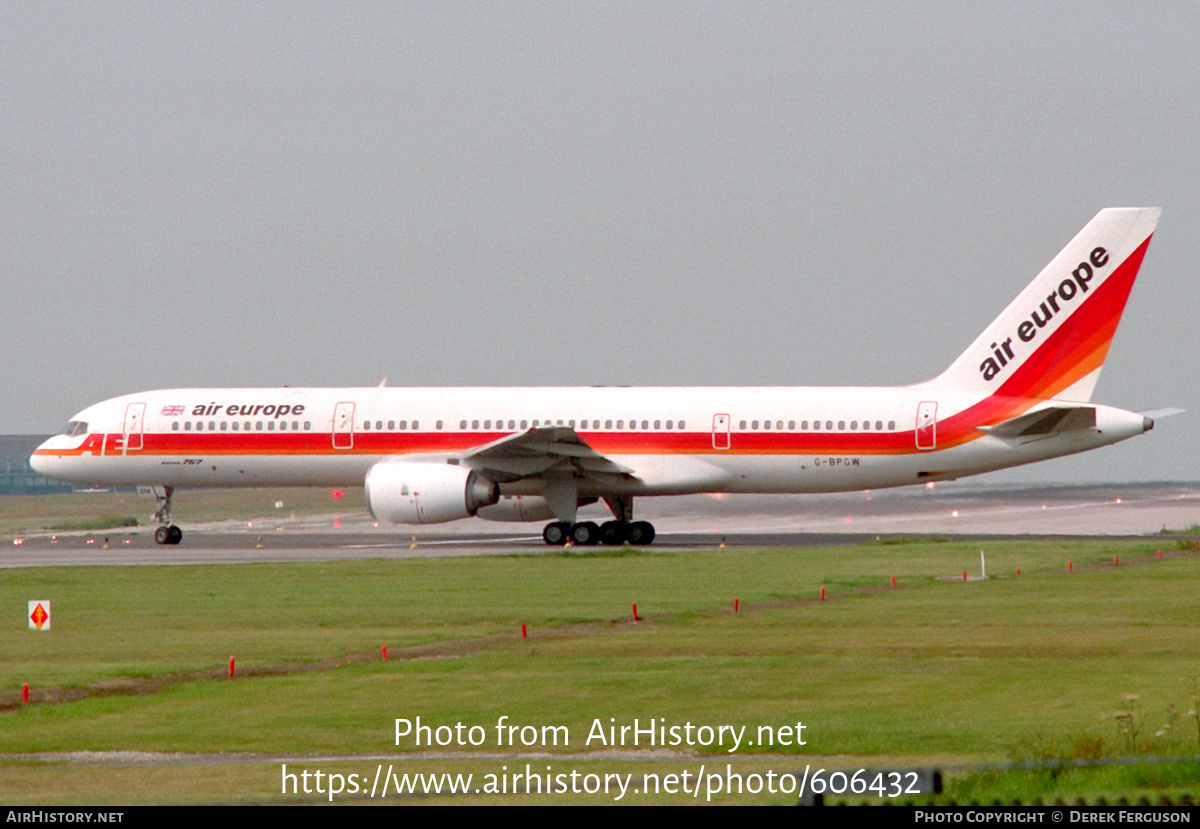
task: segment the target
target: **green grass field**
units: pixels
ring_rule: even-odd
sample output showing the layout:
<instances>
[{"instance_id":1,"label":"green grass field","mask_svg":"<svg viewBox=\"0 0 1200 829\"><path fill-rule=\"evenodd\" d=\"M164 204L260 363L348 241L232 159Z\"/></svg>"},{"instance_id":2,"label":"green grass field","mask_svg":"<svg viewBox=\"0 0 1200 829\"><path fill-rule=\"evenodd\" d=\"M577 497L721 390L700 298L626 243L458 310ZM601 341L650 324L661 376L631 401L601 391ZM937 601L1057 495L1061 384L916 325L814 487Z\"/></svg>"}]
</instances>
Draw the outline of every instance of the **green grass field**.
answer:
<instances>
[{"instance_id":1,"label":"green grass field","mask_svg":"<svg viewBox=\"0 0 1200 829\"><path fill-rule=\"evenodd\" d=\"M980 545L920 540L841 548L567 553L552 555L265 565L61 568L6 570L0 592L10 622L0 632L0 753L0 800L35 804L309 802L310 797L282 794L279 754L293 767L367 774L382 756L399 771L487 773L532 762L557 769L667 773L731 762L742 771L935 765L949 770L946 800L1200 798L1200 763L996 772L976 768L1008 762L1200 756L1195 704L1200 663L1200 616L1194 587L1200 559L1170 541L985 543L989 580L961 583L962 570L978 574ZM610 720L777 728L804 722L806 745L742 746L734 753L654 754L644 744L628 756L588 738L594 720ZM417 748L408 737L396 744L393 721L418 717L427 725L480 725L487 738L479 747ZM183 753L194 760L142 766L20 760L31 752L124 751ZM495 725L505 715L511 725L566 727L568 745L497 746ZM26 630L23 614L31 598L52 599L55 628L46 634ZM81 688L86 699L20 706L22 682L35 694ZM611 795L532 795L535 802L612 802ZM791 802L787 795L742 793L715 802ZM679 802L681 795L626 797L623 802ZM223 677L230 655L237 656L238 677ZM240 753L237 763L213 761L216 753ZM629 621L633 602L644 620Z\"/></svg>"}]
</instances>

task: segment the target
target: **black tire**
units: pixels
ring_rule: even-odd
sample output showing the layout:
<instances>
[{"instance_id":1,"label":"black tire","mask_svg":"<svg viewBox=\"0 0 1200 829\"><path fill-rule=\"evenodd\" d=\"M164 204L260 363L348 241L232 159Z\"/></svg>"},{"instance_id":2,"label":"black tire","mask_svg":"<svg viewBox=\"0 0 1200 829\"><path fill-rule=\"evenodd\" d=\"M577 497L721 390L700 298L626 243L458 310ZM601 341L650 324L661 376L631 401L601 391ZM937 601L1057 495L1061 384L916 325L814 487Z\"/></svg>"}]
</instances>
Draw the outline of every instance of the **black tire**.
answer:
<instances>
[{"instance_id":1,"label":"black tire","mask_svg":"<svg viewBox=\"0 0 1200 829\"><path fill-rule=\"evenodd\" d=\"M171 528L165 525L159 527L155 530L154 537L156 544L165 545L170 543L170 534Z\"/></svg>"},{"instance_id":2,"label":"black tire","mask_svg":"<svg viewBox=\"0 0 1200 829\"><path fill-rule=\"evenodd\" d=\"M543 533L543 539L547 545L556 546L561 546L565 544L569 538L570 525L565 522L553 522L545 526Z\"/></svg>"},{"instance_id":3,"label":"black tire","mask_svg":"<svg viewBox=\"0 0 1200 829\"><path fill-rule=\"evenodd\" d=\"M182 538L182 530L177 526L173 525L169 527L168 539L167 543L173 545L179 544Z\"/></svg>"},{"instance_id":4,"label":"black tire","mask_svg":"<svg viewBox=\"0 0 1200 829\"><path fill-rule=\"evenodd\" d=\"M582 522L571 528L570 535L573 543L582 546L588 546L597 544L600 539L600 530L597 524L593 522Z\"/></svg>"},{"instance_id":5,"label":"black tire","mask_svg":"<svg viewBox=\"0 0 1200 829\"><path fill-rule=\"evenodd\" d=\"M619 521L610 521L601 525L599 529L600 533L600 542L605 545L612 546L618 546L625 543L627 534L627 525Z\"/></svg>"},{"instance_id":6,"label":"black tire","mask_svg":"<svg viewBox=\"0 0 1200 829\"><path fill-rule=\"evenodd\" d=\"M652 525L648 522L632 522L628 528L628 542L634 545L648 545L653 542L655 535L655 531Z\"/></svg>"}]
</instances>

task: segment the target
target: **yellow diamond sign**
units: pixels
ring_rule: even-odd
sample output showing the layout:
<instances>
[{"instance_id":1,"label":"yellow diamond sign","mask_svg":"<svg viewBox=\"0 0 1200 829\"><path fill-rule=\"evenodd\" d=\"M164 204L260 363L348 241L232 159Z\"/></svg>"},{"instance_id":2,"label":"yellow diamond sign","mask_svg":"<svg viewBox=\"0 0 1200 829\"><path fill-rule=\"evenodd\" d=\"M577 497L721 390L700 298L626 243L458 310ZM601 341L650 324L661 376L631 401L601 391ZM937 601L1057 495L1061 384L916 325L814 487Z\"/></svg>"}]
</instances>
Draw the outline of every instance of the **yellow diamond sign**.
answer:
<instances>
[{"instance_id":1,"label":"yellow diamond sign","mask_svg":"<svg viewBox=\"0 0 1200 829\"><path fill-rule=\"evenodd\" d=\"M29 628L35 630L49 630L51 618L50 613L50 604L49 600L29 601Z\"/></svg>"}]
</instances>

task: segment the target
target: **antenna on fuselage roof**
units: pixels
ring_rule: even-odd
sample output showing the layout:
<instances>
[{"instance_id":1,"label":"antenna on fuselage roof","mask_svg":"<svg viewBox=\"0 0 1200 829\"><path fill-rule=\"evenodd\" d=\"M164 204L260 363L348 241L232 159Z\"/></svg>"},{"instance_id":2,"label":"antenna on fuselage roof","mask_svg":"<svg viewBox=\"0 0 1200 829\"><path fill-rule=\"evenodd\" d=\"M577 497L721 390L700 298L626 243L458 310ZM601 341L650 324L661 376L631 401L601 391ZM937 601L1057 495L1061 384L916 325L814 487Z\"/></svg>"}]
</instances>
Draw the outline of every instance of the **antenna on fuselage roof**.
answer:
<instances>
[{"instance_id":1,"label":"antenna on fuselage roof","mask_svg":"<svg viewBox=\"0 0 1200 829\"><path fill-rule=\"evenodd\" d=\"M381 380L378 385L379 388L382 388L386 386L387 381L387 377L386 376L381 379Z\"/></svg>"}]
</instances>

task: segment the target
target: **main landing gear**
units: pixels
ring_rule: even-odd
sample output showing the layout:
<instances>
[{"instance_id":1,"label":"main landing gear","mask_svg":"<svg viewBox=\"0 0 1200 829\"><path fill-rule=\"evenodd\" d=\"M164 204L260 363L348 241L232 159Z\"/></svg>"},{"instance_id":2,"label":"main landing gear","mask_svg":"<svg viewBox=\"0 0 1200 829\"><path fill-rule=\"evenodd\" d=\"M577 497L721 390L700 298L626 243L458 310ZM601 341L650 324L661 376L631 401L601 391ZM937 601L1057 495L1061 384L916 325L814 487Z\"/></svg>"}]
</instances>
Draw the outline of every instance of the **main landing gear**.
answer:
<instances>
[{"instance_id":1,"label":"main landing gear","mask_svg":"<svg viewBox=\"0 0 1200 829\"><path fill-rule=\"evenodd\" d=\"M590 521L576 523L572 521L559 521L548 524L543 531L543 539L546 544L554 546L570 544L585 546L600 544L615 546L627 543L638 546L651 544L655 536L654 525L644 521L632 522L632 496L620 496L604 499L617 519L599 525Z\"/></svg>"},{"instance_id":2,"label":"main landing gear","mask_svg":"<svg viewBox=\"0 0 1200 829\"><path fill-rule=\"evenodd\" d=\"M569 522L552 522L543 529L543 539L547 545L560 546L569 543L582 546L590 546L598 543L611 546L616 546L626 543L639 546L651 544L656 534L653 525L648 522L625 522L613 520L599 525L590 521L573 524Z\"/></svg>"},{"instance_id":3,"label":"main landing gear","mask_svg":"<svg viewBox=\"0 0 1200 829\"><path fill-rule=\"evenodd\" d=\"M156 529L154 535L155 542L160 545L178 545L182 538L182 531L178 526L173 524L170 517L170 506L173 487L152 487L156 501L156 511L154 515L154 520L163 524Z\"/></svg>"}]
</instances>

